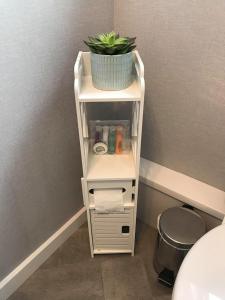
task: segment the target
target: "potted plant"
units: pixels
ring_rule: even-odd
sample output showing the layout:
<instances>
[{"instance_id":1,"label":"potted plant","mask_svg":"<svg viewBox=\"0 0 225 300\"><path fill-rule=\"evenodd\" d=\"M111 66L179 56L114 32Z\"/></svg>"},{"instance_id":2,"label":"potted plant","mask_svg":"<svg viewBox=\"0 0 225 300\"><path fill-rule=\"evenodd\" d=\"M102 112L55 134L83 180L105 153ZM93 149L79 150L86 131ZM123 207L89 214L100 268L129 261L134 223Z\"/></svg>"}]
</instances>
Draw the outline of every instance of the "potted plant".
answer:
<instances>
[{"instance_id":1,"label":"potted plant","mask_svg":"<svg viewBox=\"0 0 225 300\"><path fill-rule=\"evenodd\" d=\"M104 90L119 90L127 88L132 82L132 75L133 59L132 50L136 47L135 42L135 38L125 37L121 37L114 32L100 34L95 37L89 37L89 40L84 42L89 48L91 52L91 62L92 78L93 84L96 88Z\"/></svg>"}]
</instances>

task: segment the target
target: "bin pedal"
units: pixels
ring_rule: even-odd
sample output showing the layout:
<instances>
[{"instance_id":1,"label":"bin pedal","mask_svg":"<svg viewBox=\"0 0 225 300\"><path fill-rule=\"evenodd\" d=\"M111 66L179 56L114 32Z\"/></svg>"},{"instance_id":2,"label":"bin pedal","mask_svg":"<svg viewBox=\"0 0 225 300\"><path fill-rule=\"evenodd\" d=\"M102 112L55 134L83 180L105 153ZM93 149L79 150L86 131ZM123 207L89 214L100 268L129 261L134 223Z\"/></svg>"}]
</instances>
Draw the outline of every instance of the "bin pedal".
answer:
<instances>
[{"instance_id":1,"label":"bin pedal","mask_svg":"<svg viewBox=\"0 0 225 300\"><path fill-rule=\"evenodd\" d=\"M158 281L162 284L168 287L173 287L175 280L173 271L170 270L165 268L158 276Z\"/></svg>"}]
</instances>

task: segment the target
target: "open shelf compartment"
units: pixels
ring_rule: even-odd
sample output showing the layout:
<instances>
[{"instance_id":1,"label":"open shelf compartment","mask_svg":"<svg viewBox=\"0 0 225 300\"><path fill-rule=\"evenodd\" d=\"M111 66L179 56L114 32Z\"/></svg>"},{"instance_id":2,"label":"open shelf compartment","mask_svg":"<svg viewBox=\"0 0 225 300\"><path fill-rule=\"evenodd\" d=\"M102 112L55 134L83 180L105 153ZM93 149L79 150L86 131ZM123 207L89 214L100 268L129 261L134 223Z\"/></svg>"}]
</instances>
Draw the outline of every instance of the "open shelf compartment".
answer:
<instances>
[{"instance_id":1,"label":"open shelf compartment","mask_svg":"<svg viewBox=\"0 0 225 300\"><path fill-rule=\"evenodd\" d=\"M90 146L90 140L87 138L83 139L83 146L84 150L83 155L83 169L85 177L89 181L102 180L100 181L114 180L118 180L135 179L137 175L137 152L138 142L137 137L131 137L131 148L128 153L120 154L108 154L100 155L94 154Z\"/></svg>"},{"instance_id":2,"label":"open shelf compartment","mask_svg":"<svg viewBox=\"0 0 225 300\"><path fill-rule=\"evenodd\" d=\"M79 52L77 60L75 66L74 70L75 74L75 89L77 92L77 100L81 102L101 102L110 101L114 102L119 101L141 101L144 90L144 67L139 55L137 51L133 51L134 67L133 72L134 80L132 84L127 88L122 90L116 91L105 91L97 89L93 86L92 82L91 71L90 56L90 52Z\"/></svg>"},{"instance_id":3,"label":"open shelf compartment","mask_svg":"<svg viewBox=\"0 0 225 300\"><path fill-rule=\"evenodd\" d=\"M102 155L94 155L91 150L88 155L87 174L87 181L98 180L110 180L131 179L135 178L136 174L135 169L135 165L132 150L128 154L112 155L108 154Z\"/></svg>"}]
</instances>

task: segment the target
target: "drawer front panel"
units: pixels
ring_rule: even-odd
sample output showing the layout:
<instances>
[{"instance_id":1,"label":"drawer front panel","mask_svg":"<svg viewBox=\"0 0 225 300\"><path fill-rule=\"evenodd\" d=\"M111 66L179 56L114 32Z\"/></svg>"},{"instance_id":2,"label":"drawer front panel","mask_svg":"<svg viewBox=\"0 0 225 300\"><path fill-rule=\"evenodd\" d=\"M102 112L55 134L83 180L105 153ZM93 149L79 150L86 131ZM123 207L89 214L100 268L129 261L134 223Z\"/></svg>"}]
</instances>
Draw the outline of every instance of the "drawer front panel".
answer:
<instances>
[{"instance_id":1,"label":"drawer front panel","mask_svg":"<svg viewBox=\"0 0 225 300\"><path fill-rule=\"evenodd\" d=\"M94 192L95 190L110 189L122 189L123 193L123 198L124 204L132 202L132 194L134 189L132 185L132 180L127 180L129 181L101 181L103 182L96 181L92 182L88 182L88 199L90 204L94 204Z\"/></svg>"}]
</instances>

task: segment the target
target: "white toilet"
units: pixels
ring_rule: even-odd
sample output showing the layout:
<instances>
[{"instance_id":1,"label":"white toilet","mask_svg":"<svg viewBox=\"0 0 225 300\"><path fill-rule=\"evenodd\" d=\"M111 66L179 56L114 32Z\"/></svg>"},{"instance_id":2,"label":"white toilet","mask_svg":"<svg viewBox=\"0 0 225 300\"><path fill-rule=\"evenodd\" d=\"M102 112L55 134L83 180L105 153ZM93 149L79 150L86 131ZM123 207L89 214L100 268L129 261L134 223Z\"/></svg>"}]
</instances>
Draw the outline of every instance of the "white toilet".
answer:
<instances>
[{"instance_id":1,"label":"white toilet","mask_svg":"<svg viewBox=\"0 0 225 300\"><path fill-rule=\"evenodd\" d=\"M223 224L210 231L201 238L191 249L185 258L178 273L173 291L172 300L225 300L225 220Z\"/></svg>"}]
</instances>

